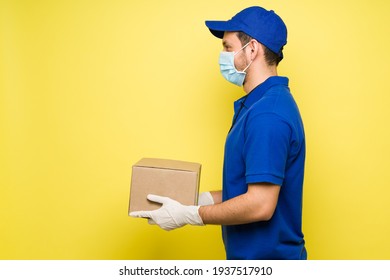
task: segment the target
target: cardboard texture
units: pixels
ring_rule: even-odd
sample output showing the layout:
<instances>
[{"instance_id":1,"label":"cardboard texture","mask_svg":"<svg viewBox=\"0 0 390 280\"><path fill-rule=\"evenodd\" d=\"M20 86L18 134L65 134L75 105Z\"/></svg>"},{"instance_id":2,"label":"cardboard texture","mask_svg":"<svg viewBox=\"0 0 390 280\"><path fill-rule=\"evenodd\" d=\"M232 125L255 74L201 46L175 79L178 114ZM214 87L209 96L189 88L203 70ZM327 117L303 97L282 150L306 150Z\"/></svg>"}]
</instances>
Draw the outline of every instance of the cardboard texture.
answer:
<instances>
[{"instance_id":1,"label":"cardboard texture","mask_svg":"<svg viewBox=\"0 0 390 280\"><path fill-rule=\"evenodd\" d=\"M197 205L198 195L200 180L201 164L197 163L173 160L166 159L144 158L133 165L131 182L129 206L129 213L133 211L148 210L153 210L158 209L162 205L147 200L147 195L152 194L169 197L185 205Z\"/></svg>"}]
</instances>

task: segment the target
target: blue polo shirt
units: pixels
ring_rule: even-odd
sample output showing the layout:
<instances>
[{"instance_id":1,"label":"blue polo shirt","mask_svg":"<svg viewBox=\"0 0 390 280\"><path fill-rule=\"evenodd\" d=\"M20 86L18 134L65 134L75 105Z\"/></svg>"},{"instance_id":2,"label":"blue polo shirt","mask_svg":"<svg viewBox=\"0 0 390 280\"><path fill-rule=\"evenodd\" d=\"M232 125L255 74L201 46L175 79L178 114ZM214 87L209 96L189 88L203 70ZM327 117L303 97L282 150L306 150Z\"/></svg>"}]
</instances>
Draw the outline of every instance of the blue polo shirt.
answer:
<instances>
[{"instance_id":1,"label":"blue polo shirt","mask_svg":"<svg viewBox=\"0 0 390 280\"><path fill-rule=\"evenodd\" d=\"M302 200L305 154L305 139L303 125L299 111L288 86L288 77L273 76L255 88L247 95L235 102L234 106L235 112L232 127L227 137L225 147L223 175L223 202L247 192L248 184L266 182L281 186L278 202L273 216L269 221L265 221L233 226L222 226L222 230L227 259L306 259L306 253L301 225L302 225Z\"/></svg>"}]
</instances>

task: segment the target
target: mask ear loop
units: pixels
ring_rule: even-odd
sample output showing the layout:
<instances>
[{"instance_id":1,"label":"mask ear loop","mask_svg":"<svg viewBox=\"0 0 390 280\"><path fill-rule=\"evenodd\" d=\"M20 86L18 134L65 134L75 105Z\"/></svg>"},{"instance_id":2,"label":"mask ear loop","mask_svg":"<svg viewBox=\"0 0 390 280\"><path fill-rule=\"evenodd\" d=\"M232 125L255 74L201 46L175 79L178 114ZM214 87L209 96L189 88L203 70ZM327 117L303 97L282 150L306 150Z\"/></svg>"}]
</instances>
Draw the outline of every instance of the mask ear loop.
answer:
<instances>
[{"instance_id":1,"label":"mask ear loop","mask_svg":"<svg viewBox=\"0 0 390 280\"><path fill-rule=\"evenodd\" d=\"M244 72L248 69L251 64L252 64L253 60L251 60L251 62L241 71Z\"/></svg>"},{"instance_id":2,"label":"mask ear loop","mask_svg":"<svg viewBox=\"0 0 390 280\"><path fill-rule=\"evenodd\" d=\"M249 66L245 67L246 68L242 71L245 72L247 70L252 63L253 61L253 59L251 59L251 62L247 65ZM251 41L247 43L245 47L249 44L250 44ZM251 52L252 53L255 51L252 49Z\"/></svg>"},{"instance_id":3,"label":"mask ear loop","mask_svg":"<svg viewBox=\"0 0 390 280\"><path fill-rule=\"evenodd\" d=\"M241 48L241 49L236 52L234 52L234 56L240 52L249 45L250 42L248 42L248 43Z\"/></svg>"},{"instance_id":4,"label":"mask ear loop","mask_svg":"<svg viewBox=\"0 0 390 280\"><path fill-rule=\"evenodd\" d=\"M246 73L245 71L248 69L251 64L252 64L253 60L251 60L251 61L242 71L238 71L236 72ZM250 44L250 42L249 42L243 46L240 50L234 53L234 56L240 52Z\"/></svg>"}]
</instances>

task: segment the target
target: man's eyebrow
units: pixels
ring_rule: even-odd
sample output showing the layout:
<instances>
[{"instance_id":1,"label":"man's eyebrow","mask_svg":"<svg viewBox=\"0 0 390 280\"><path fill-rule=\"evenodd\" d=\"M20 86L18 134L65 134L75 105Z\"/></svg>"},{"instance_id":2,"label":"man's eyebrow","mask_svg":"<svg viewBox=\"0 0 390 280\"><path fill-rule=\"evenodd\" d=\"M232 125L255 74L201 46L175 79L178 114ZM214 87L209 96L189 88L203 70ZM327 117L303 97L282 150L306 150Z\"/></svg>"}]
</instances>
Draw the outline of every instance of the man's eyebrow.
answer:
<instances>
[{"instance_id":1,"label":"man's eyebrow","mask_svg":"<svg viewBox=\"0 0 390 280\"><path fill-rule=\"evenodd\" d=\"M224 47L229 47L230 45L224 40L223 39L222 44Z\"/></svg>"}]
</instances>

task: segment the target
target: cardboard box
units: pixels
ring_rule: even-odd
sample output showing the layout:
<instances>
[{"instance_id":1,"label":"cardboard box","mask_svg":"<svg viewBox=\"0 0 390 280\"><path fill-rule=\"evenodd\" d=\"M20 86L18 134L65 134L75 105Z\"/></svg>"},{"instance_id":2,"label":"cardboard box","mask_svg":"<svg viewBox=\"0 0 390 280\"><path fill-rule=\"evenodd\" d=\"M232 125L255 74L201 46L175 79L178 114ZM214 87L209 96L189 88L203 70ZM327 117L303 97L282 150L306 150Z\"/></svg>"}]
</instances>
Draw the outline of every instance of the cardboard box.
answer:
<instances>
[{"instance_id":1,"label":"cardboard box","mask_svg":"<svg viewBox=\"0 0 390 280\"><path fill-rule=\"evenodd\" d=\"M148 158L144 158L132 166L132 173L129 206L129 212L143 210L153 210L158 209L162 205L147 200L147 195L152 194L169 197L185 205L197 205L200 178L201 164L197 163L164 159Z\"/></svg>"}]
</instances>

